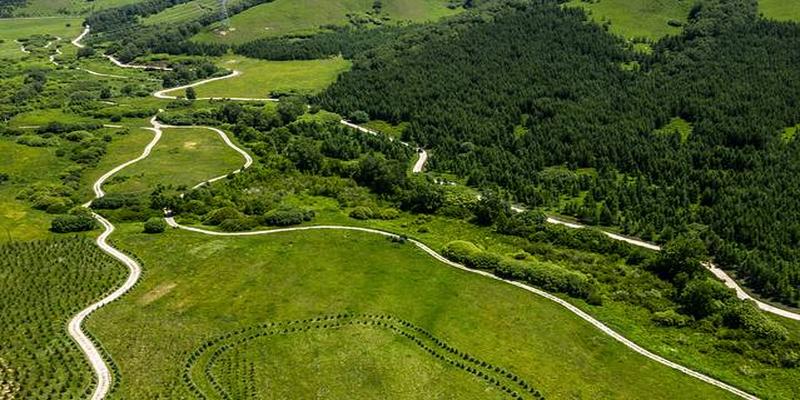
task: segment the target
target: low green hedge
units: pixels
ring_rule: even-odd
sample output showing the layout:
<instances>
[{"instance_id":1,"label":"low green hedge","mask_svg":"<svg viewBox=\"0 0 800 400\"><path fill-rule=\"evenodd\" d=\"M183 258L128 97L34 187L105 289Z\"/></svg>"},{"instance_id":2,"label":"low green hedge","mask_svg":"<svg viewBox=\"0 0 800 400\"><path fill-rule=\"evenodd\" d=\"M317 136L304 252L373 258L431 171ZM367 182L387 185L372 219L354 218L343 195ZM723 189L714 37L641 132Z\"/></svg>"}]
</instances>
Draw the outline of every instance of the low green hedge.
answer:
<instances>
[{"instance_id":1,"label":"low green hedge","mask_svg":"<svg viewBox=\"0 0 800 400\"><path fill-rule=\"evenodd\" d=\"M487 270L504 279L511 279L531 284L546 290L564 293L577 298L587 299L595 290L594 286L586 275L582 273L568 270L552 263L532 262L523 262L484 251L474 244L466 241L455 241L447 244L441 253L450 260L466 265L471 268Z\"/></svg>"}]
</instances>

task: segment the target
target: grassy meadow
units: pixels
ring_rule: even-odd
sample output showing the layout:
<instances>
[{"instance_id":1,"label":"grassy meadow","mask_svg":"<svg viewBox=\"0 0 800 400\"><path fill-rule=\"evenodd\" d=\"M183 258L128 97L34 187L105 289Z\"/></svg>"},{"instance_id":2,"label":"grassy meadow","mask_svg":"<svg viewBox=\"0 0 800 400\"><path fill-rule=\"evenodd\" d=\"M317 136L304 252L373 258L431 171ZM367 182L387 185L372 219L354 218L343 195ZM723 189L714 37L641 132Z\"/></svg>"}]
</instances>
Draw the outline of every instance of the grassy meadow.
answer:
<instances>
[{"instance_id":1,"label":"grassy meadow","mask_svg":"<svg viewBox=\"0 0 800 400\"><path fill-rule=\"evenodd\" d=\"M30 184L44 184L58 182L58 173L67 166L68 162L55 156L55 149L47 147L30 147L16 143L6 138L1 138L0 143L0 173L9 174L9 180L5 182L0 182L0 242L37 239L47 237L51 235L49 231L51 216L43 211L35 210L25 201L16 199L18 192Z\"/></svg>"},{"instance_id":2,"label":"grassy meadow","mask_svg":"<svg viewBox=\"0 0 800 400\"><path fill-rule=\"evenodd\" d=\"M274 37L286 35L312 34L320 31L322 26L329 25L343 26L348 24L351 19L365 18L368 12L372 11L374 0L276 0L246 10L230 18L230 26L215 25L195 36L195 40L237 44L264 37ZM449 9L447 0L382 0L383 7L378 19L385 22L412 21L423 21L432 20L456 13L458 9Z\"/></svg>"},{"instance_id":3,"label":"grassy meadow","mask_svg":"<svg viewBox=\"0 0 800 400\"><path fill-rule=\"evenodd\" d=\"M759 10L765 18L767 18L782 21L800 21L800 0L759 0Z\"/></svg>"},{"instance_id":4,"label":"grassy meadow","mask_svg":"<svg viewBox=\"0 0 800 400\"><path fill-rule=\"evenodd\" d=\"M163 136L148 158L130 166L111 178L104 187L108 193L149 193L157 184L191 187L201 182L224 174L240 168L244 161L240 155L228 147L216 133L207 129L195 128L164 129ZM131 153L140 154L143 147L131 148ZM122 157L127 160L133 157Z\"/></svg>"},{"instance_id":5,"label":"grassy meadow","mask_svg":"<svg viewBox=\"0 0 800 400\"><path fill-rule=\"evenodd\" d=\"M264 98L275 92L287 93L312 94L319 92L335 81L336 77L350 68L351 63L339 57L321 60L281 61L267 61L238 57L223 60L219 63L226 68L240 71L241 75L234 78L212 82L195 87L196 92L198 97L241 97ZM177 91L170 94L177 95L184 95Z\"/></svg>"},{"instance_id":6,"label":"grassy meadow","mask_svg":"<svg viewBox=\"0 0 800 400\"><path fill-rule=\"evenodd\" d=\"M627 39L644 38L655 40L667 35L678 34L682 28L669 25L668 22L672 20L682 23L686 22L690 8L694 3L689 0L604 0L589 3L578 0L572 0L565 5L584 8L592 20L601 24L610 23L610 31Z\"/></svg>"},{"instance_id":7,"label":"grassy meadow","mask_svg":"<svg viewBox=\"0 0 800 400\"><path fill-rule=\"evenodd\" d=\"M409 244L395 244L381 237L362 233L323 231L289 233L261 237L219 238L173 230L161 235L140 234L141 224L122 225L116 241L143 259L146 273L139 285L116 305L100 310L87 324L91 332L101 340L120 368L122 380L114 398L171 398L188 396L181 376L189 354L209 339L245 327L272 321L312 318L322 314L353 313L383 313L407 320L459 349L520 376L550 398L617 398L628 399L731 398L724 392L636 355L556 304L508 285L446 267ZM420 388L417 380L447 380L467 391L453 394L454 398L486 398L477 389L490 387L446 365L434 364L422 353L383 335L362 335L363 340L308 336L282 339L277 343L241 349L253 358L271 350L286 353L285 346L292 346L293 358L274 358L264 369L276 368L286 374L286 383L271 381L297 398L315 397L318 383L338 394L342 383L353 382L351 397L363 397L401 387L422 390L407 396L429 398L431 387ZM384 362L403 358L403 365L416 366L400 374L387 364L381 365L365 352L383 342ZM347 359L349 374L339 382L312 372L337 371L324 363ZM320 365L287 367L287 362L307 360L309 353L320 357ZM310 382L286 388L287 382ZM264 376L261 368L255 375Z\"/></svg>"},{"instance_id":8,"label":"grassy meadow","mask_svg":"<svg viewBox=\"0 0 800 400\"><path fill-rule=\"evenodd\" d=\"M20 44L15 42L15 40L29 37L33 35L47 34L61 37L67 41L80 33L82 19L78 18L59 17L57 18L13 19L0 19L0 58L17 59L21 59L28 56L20 50Z\"/></svg>"}]
</instances>

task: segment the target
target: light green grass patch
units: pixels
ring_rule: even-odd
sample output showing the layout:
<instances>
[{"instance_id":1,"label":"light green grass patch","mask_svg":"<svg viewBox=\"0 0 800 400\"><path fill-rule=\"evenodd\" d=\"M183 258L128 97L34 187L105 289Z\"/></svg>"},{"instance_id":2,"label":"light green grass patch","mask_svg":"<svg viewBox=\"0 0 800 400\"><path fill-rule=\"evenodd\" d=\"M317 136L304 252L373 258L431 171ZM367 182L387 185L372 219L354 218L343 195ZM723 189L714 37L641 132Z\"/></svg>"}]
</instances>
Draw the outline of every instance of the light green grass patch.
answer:
<instances>
[{"instance_id":1,"label":"light green grass patch","mask_svg":"<svg viewBox=\"0 0 800 400\"><path fill-rule=\"evenodd\" d=\"M102 121L93 118L81 116L69 113L65 113L62 109L40 109L20 114L11 119L9 126L17 128L22 127L38 126L45 125L52 122L69 123L102 123Z\"/></svg>"},{"instance_id":2,"label":"light green grass patch","mask_svg":"<svg viewBox=\"0 0 800 400\"><path fill-rule=\"evenodd\" d=\"M265 237L218 238L172 230L160 235L140 235L140 224L122 225L116 242L143 259L146 271L141 282L124 299L100 310L88 323L88 329L99 339L119 367L122 377L117 394L121 397L180 398L188 396L181 375L189 354L209 338L241 328L278 320L295 320L342 312L391 314L421 327L455 347L488 362L507 368L541 390L547 398L646 398L651 399L732 398L717 389L637 355L556 304L506 284L447 267L411 245L393 244L384 238L363 233L326 231L294 232ZM307 337L299 342L286 343L297 347L297 356L316 351L320 361L361 354L387 338L363 336L364 344L346 342L344 349L335 339ZM417 374L383 373L374 369L376 377L393 377L369 382L369 387L353 387L353 399L368 389L396 387L401 398L426 398L429 392L416 389ZM284 385L294 386L293 398L309 398L326 388L301 382L320 380L308 375L308 368L282 367ZM344 385L349 370L370 369L369 358L359 357L350 362L320 369L341 377ZM453 379L453 387L482 385L463 374L441 374L430 376ZM400 345L380 347L389 360L406 353ZM486 398L469 391L451 393L452 398ZM296 358L275 353L274 363L293 362ZM267 351L272 347L256 347L252 352Z\"/></svg>"},{"instance_id":3,"label":"light green grass patch","mask_svg":"<svg viewBox=\"0 0 800 400\"><path fill-rule=\"evenodd\" d=\"M146 193L158 184L191 187L204 181L233 171L240 168L244 162L243 158L232 149L225 145L221 138L211 130L199 128L173 128L164 130L162 138L148 158L132 165L107 181L105 188L108 193Z\"/></svg>"},{"instance_id":4,"label":"light green grass patch","mask_svg":"<svg viewBox=\"0 0 800 400\"><path fill-rule=\"evenodd\" d=\"M302 94L315 94L334 82L337 76L350 68L351 62L339 57L321 60L281 61L267 61L238 57L223 60L219 64L226 68L240 71L241 75L233 78L221 80L201 85L195 88L198 97L234 97L265 98L276 92L282 93L291 92ZM184 95L177 91L170 94L177 95Z\"/></svg>"},{"instance_id":5,"label":"light green grass patch","mask_svg":"<svg viewBox=\"0 0 800 400\"><path fill-rule=\"evenodd\" d=\"M363 15L372 10L374 0L274 0L276 1L257 6L231 17L229 26L224 26L219 23L195 36L195 40L228 43L241 43L264 37L274 37L286 35L309 34L319 32L324 25L332 25L343 26L349 23L348 15ZM444 0L382 0L383 8L377 19L388 18L386 22L413 21L418 22L432 20L457 13L460 9L451 9L446 6L452 1Z\"/></svg>"},{"instance_id":6,"label":"light green grass patch","mask_svg":"<svg viewBox=\"0 0 800 400\"><path fill-rule=\"evenodd\" d=\"M766 18L782 21L800 21L800 0L759 0L759 10L763 15Z\"/></svg>"},{"instance_id":7,"label":"light green grass patch","mask_svg":"<svg viewBox=\"0 0 800 400\"><path fill-rule=\"evenodd\" d=\"M10 240L31 240L50 236L49 231L51 216L44 212L32 209L30 205L23 201L16 199L17 194L26 187L35 183L58 183L58 173L68 166L70 162L55 156L55 148L41 147L29 147L15 143L7 138L0 138L0 173L7 173L10 177L8 182L0 183L0 243Z\"/></svg>"},{"instance_id":8,"label":"light green grass patch","mask_svg":"<svg viewBox=\"0 0 800 400\"><path fill-rule=\"evenodd\" d=\"M689 139L693 130L693 126L687 121L679 117L673 117L667 125L655 131L654 134L658 135L662 135L666 136L669 135L680 134L681 142L684 143Z\"/></svg>"},{"instance_id":9,"label":"light green grass patch","mask_svg":"<svg viewBox=\"0 0 800 400\"><path fill-rule=\"evenodd\" d=\"M797 132L800 128L800 124L797 125L792 127L784 128L786 129L782 132L781 137L783 141L788 142L792 141L795 137Z\"/></svg>"},{"instance_id":10,"label":"light green grass patch","mask_svg":"<svg viewBox=\"0 0 800 400\"><path fill-rule=\"evenodd\" d=\"M222 14L224 11L219 0L194 0L171 7L161 12L142 19L142 23L146 25L165 24L180 23L195 20L205 15L214 14ZM241 2L237 0L229 0L226 5L231 6Z\"/></svg>"},{"instance_id":11,"label":"light green grass patch","mask_svg":"<svg viewBox=\"0 0 800 400\"><path fill-rule=\"evenodd\" d=\"M361 125L367 128L376 131L394 138L399 139L402 137L402 134L408 124L407 122L403 122L399 124L395 125L385 121L379 120L371 120Z\"/></svg>"},{"instance_id":12,"label":"light green grass patch","mask_svg":"<svg viewBox=\"0 0 800 400\"><path fill-rule=\"evenodd\" d=\"M596 0L592 2L585 2L581 0L572 0L565 5L584 8L590 15L591 19L600 24L610 22L610 31L629 40L635 38L645 38L656 40L664 36L678 34L682 28L669 25L670 20L686 24L689 11L694 2L690 0Z\"/></svg>"},{"instance_id":13,"label":"light green grass patch","mask_svg":"<svg viewBox=\"0 0 800 400\"><path fill-rule=\"evenodd\" d=\"M28 55L20 51L20 45L15 40L32 36L37 34L59 36L67 42L80 33L81 29L81 19L77 18L36 18L34 19L0 19L0 41L0 58L20 59Z\"/></svg>"},{"instance_id":14,"label":"light green grass patch","mask_svg":"<svg viewBox=\"0 0 800 400\"><path fill-rule=\"evenodd\" d=\"M140 0L27 0L25 5L15 10L14 15L18 17L48 17L68 15L76 16L79 15L86 15L94 11L135 3Z\"/></svg>"}]
</instances>

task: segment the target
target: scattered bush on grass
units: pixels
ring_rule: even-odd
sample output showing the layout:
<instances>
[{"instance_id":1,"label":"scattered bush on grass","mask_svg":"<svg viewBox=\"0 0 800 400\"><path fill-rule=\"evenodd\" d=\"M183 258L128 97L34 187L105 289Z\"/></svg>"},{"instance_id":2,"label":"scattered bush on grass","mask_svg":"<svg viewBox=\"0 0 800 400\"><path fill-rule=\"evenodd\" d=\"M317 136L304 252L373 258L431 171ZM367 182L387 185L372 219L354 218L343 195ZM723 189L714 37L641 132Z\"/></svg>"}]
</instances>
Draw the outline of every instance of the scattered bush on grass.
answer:
<instances>
[{"instance_id":1,"label":"scattered bush on grass","mask_svg":"<svg viewBox=\"0 0 800 400\"><path fill-rule=\"evenodd\" d=\"M166 230L167 226L166 222L161 218L154 217L147 220L144 224L144 233L154 234L158 233L162 233Z\"/></svg>"}]
</instances>

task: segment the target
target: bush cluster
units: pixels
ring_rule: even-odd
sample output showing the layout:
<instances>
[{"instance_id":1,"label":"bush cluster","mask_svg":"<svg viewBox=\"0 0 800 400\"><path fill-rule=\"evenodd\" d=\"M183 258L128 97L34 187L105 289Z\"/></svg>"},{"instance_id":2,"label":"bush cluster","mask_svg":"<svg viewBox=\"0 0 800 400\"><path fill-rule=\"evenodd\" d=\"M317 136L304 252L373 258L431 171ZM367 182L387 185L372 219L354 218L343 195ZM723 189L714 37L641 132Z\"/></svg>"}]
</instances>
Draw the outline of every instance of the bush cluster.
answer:
<instances>
[{"instance_id":1,"label":"bush cluster","mask_svg":"<svg viewBox=\"0 0 800 400\"><path fill-rule=\"evenodd\" d=\"M390 220L399 218L400 214L398 210L391 208L378 209L364 206L360 206L355 208L350 212L349 216L354 219L363 220L375 219L386 220Z\"/></svg>"},{"instance_id":2,"label":"bush cluster","mask_svg":"<svg viewBox=\"0 0 800 400\"><path fill-rule=\"evenodd\" d=\"M570 271L551 263L531 262L523 262L503 257L483 250L471 242L463 241L455 241L447 244L441 254L451 260L470 267L489 271L502 278L517 280L537 286L546 290L564 293L577 298L588 299L596 289L587 276L579 272Z\"/></svg>"}]
</instances>

